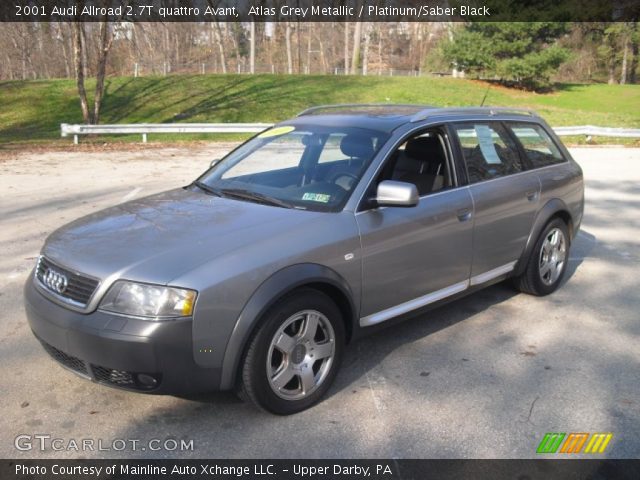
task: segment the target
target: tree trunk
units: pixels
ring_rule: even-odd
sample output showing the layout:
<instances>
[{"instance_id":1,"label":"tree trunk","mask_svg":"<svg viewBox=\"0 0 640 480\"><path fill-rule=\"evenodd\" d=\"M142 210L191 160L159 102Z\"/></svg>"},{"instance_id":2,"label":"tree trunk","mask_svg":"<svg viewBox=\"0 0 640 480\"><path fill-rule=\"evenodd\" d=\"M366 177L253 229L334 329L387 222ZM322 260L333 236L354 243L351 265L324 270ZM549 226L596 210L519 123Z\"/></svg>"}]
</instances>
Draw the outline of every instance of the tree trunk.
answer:
<instances>
[{"instance_id":1,"label":"tree trunk","mask_svg":"<svg viewBox=\"0 0 640 480\"><path fill-rule=\"evenodd\" d=\"M351 74L356 75L358 69L360 58L361 39L362 31L362 22L356 22L354 31L353 44L352 54L351 69Z\"/></svg>"},{"instance_id":2,"label":"tree trunk","mask_svg":"<svg viewBox=\"0 0 640 480\"><path fill-rule=\"evenodd\" d=\"M301 63L301 28L300 23L298 20L296 23L296 34L297 46L296 44L297 50L297 73L299 74L303 73L301 71L302 64Z\"/></svg>"},{"instance_id":3,"label":"tree trunk","mask_svg":"<svg viewBox=\"0 0 640 480\"><path fill-rule=\"evenodd\" d=\"M87 36L85 26L84 28L84 24L81 29L81 41L82 49L81 51L83 59L83 75L86 79L86 77L90 76L89 65L88 48Z\"/></svg>"},{"instance_id":4,"label":"tree trunk","mask_svg":"<svg viewBox=\"0 0 640 480\"><path fill-rule=\"evenodd\" d=\"M349 22L344 22L344 74L347 75L349 74Z\"/></svg>"},{"instance_id":5,"label":"tree trunk","mask_svg":"<svg viewBox=\"0 0 640 480\"><path fill-rule=\"evenodd\" d=\"M86 91L84 83L85 78L84 73L85 69L84 62L83 46L82 37L83 23L79 22L73 22L73 47L76 81L79 97L83 120L85 123L90 124L91 120L89 111Z\"/></svg>"},{"instance_id":6,"label":"tree trunk","mask_svg":"<svg viewBox=\"0 0 640 480\"><path fill-rule=\"evenodd\" d=\"M220 61L223 75L227 73L226 59L224 46L222 41L223 37L221 31L220 25L218 21L215 21L214 29L214 33L216 41L218 45Z\"/></svg>"},{"instance_id":7,"label":"tree trunk","mask_svg":"<svg viewBox=\"0 0 640 480\"><path fill-rule=\"evenodd\" d=\"M233 44L236 60L236 73L241 73L242 63L241 59L239 43L236 37L236 33L233 28L230 35Z\"/></svg>"},{"instance_id":8,"label":"tree trunk","mask_svg":"<svg viewBox=\"0 0 640 480\"><path fill-rule=\"evenodd\" d=\"M634 84L637 82L637 74L639 57L640 51L639 45L639 41L637 38L633 38L631 45L631 57L629 73L629 83Z\"/></svg>"},{"instance_id":9,"label":"tree trunk","mask_svg":"<svg viewBox=\"0 0 640 480\"><path fill-rule=\"evenodd\" d=\"M611 60L609 61L608 70L608 84L612 85L616 83L615 76L615 62Z\"/></svg>"},{"instance_id":10,"label":"tree trunk","mask_svg":"<svg viewBox=\"0 0 640 480\"><path fill-rule=\"evenodd\" d=\"M113 41L113 35L110 34L109 29L109 23L105 18L100 24L98 60L96 76L96 86L94 100L94 104L93 123L98 125L100 116L100 111L104 94L104 83L106 72L107 57Z\"/></svg>"},{"instance_id":11,"label":"tree trunk","mask_svg":"<svg viewBox=\"0 0 640 480\"><path fill-rule=\"evenodd\" d=\"M287 58L287 73L292 75L293 71L293 62L292 58L291 39L291 27L289 22L287 20L285 28L285 38Z\"/></svg>"},{"instance_id":12,"label":"tree trunk","mask_svg":"<svg viewBox=\"0 0 640 480\"><path fill-rule=\"evenodd\" d=\"M327 74L328 67L327 64L325 51L325 47L321 36L316 33L315 38L318 43L319 47L321 61L323 70L322 71L323 74Z\"/></svg>"},{"instance_id":13,"label":"tree trunk","mask_svg":"<svg viewBox=\"0 0 640 480\"><path fill-rule=\"evenodd\" d=\"M65 75L67 78L71 77L71 74L69 66L69 57L67 47L67 38L64 32L63 24L58 22L57 26L60 36L60 42L62 50L64 62Z\"/></svg>"},{"instance_id":14,"label":"tree trunk","mask_svg":"<svg viewBox=\"0 0 640 480\"><path fill-rule=\"evenodd\" d=\"M255 26L255 22L251 20L250 25L250 73L255 75L255 47L256 42L255 35L256 37Z\"/></svg>"},{"instance_id":15,"label":"tree trunk","mask_svg":"<svg viewBox=\"0 0 640 480\"><path fill-rule=\"evenodd\" d=\"M624 39L623 55L620 78L620 84L626 84L628 73L627 66L628 68L628 59L629 43L628 39Z\"/></svg>"},{"instance_id":16,"label":"tree trunk","mask_svg":"<svg viewBox=\"0 0 640 480\"><path fill-rule=\"evenodd\" d=\"M362 75L365 76L368 74L368 58L371 34L370 33L370 24L366 22L365 27L364 39L365 37L362 59Z\"/></svg>"},{"instance_id":17,"label":"tree trunk","mask_svg":"<svg viewBox=\"0 0 640 480\"><path fill-rule=\"evenodd\" d=\"M306 68L306 72L307 74L311 74L311 29L312 23L310 23L308 28L307 43L307 49Z\"/></svg>"},{"instance_id":18,"label":"tree trunk","mask_svg":"<svg viewBox=\"0 0 640 480\"><path fill-rule=\"evenodd\" d=\"M8 54L5 54L5 58L6 64L8 68L7 70L8 74L7 76L9 80L14 80L14 74L11 59Z\"/></svg>"},{"instance_id":19,"label":"tree trunk","mask_svg":"<svg viewBox=\"0 0 640 480\"><path fill-rule=\"evenodd\" d=\"M382 33L382 29L378 24L377 27L378 33L377 31L378 39L378 75L381 75L382 73L383 58L382 54L383 46Z\"/></svg>"}]
</instances>

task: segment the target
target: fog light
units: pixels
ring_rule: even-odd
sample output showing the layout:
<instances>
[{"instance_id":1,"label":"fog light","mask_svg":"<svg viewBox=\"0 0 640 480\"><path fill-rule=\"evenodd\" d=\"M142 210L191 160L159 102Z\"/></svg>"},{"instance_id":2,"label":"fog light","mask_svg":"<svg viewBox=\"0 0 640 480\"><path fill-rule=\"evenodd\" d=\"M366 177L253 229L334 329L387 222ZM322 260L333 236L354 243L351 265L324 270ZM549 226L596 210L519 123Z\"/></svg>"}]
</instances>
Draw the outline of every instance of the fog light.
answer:
<instances>
[{"instance_id":1,"label":"fog light","mask_svg":"<svg viewBox=\"0 0 640 480\"><path fill-rule=\"evenodd\" d=\"M142 385L146 387L156 387L158 382L157 379L150 375L146 374L137 374L136 377L138 382Z\"/></svg>"}]
</instances>

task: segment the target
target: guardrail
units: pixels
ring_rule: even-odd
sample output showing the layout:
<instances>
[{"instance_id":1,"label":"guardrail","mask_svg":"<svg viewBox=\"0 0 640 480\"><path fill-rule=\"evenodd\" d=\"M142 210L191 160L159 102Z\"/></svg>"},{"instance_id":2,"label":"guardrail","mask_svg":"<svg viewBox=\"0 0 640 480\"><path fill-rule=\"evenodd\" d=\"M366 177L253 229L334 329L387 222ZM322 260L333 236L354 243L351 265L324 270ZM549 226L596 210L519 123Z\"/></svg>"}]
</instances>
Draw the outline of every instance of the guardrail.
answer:
<instances>
[{"instance_id":1,"label":"guardrail","mask_svg":"<svg viewBox=\"0 0 640 480\"><path fill-rule=\"evenodd\" d=\"M61 137L67 137L73 134L74 144L78 144L78 135L101 134L141 134L143 143L147 143L147 134L166 133L180 134L187 133L258 133L274 125L267 123L174 123L170 124L110 124L97 125L75 124L61 124Z\"/></svg>"},{"instance_id":2,"label":"guardrail","mask_svg":"<svg viewBox=\"0 0 640 480\"><path fill-rule=\"evenodd\" d=\"M78 135L101 134L141 134L143 143L147 143L147 134L166 133L258 133L272 126L270 123L173 123L171 124L113 124L109 125L61 124L61 137L67 137L73 135L74 144L78 144ZM627 138L640 138L640 129L617 128L601 127L587 125L584 126L553 127L554 132L560 136L579 136L584 135L588 137L597 136Z\"/></svg>"},{"instance_id":3,"label":"guardrail","mask_svg":"<svg viewBox=\"0 0 640 480\"><path fill-rule=\"evenodd\" d=\"M584 126L552 127L557 136L577 136L584 135L588 137L597 136L627 138L640 138L640 129L615 128L605 127L600 127L588 125Z\"/></svg>"}]
</instances>

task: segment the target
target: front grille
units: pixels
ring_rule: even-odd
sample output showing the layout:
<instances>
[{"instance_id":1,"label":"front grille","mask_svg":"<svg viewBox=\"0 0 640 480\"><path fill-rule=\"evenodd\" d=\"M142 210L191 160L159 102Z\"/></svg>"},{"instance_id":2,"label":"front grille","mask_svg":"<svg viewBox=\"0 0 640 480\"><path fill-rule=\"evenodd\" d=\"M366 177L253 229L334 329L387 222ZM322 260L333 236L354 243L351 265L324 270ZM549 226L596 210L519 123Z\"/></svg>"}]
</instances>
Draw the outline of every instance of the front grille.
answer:
<instances>
[{"instance_id":1,"label":"front grille","mask_svg":"<svg viewBox=\"0 0 640 480\"><path fill-rule=\"evenodd\" d=\"M73 272L52 262L43 256L40 255L36 269L36 276L42 286L54 295L69 300L74 303L84 307L89 301L98 286L99 281L81 274ZM56 291L46 282L46 275L49 270L65 277L66 277L66 284L62 291Z\"/></svg>"},{"instance_id":2,"label":"front grille","mask_svg":"<svg viewBox=\"0 0 640 480\"><path fill-rule=\"evenodd\" d=\"M50 345L42 340L40 341L45 350L52 358L60 363L67 368L71 370L75 371L84 375L88 375L88 371L85 362L78 358L67 354L60 350Z\"/></svg>"},{"instance_id":3,"label":"front grille","mask_svg":"<svg viewBox=\"0 0 640 480\"><path fill-rule=\"evenodd\" d=\"M117 370L99 366L92 365L92 370L96 381L107 383L122 387L129 388L135 387L136 383L131 372Z\"/></svg>"}]
</instances>

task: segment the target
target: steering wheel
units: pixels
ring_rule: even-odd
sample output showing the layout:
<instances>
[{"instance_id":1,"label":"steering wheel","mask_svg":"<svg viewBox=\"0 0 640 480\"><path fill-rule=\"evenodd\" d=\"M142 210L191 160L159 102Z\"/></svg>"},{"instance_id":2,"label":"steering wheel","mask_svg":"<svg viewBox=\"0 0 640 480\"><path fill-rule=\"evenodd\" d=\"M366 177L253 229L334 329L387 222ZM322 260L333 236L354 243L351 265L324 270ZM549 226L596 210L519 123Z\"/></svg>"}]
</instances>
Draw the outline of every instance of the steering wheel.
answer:
<instances>
[{"instance_id":1,"label":"steering wheel","mask_svg":"<svg viewBox=\"0 0 640 480\"><path fill-rule=\"evenodd\" d=\"M351 173L345 172L340 172L330 177L329 182L337 185L347 191L351 189L358 179L357 175ZM342 178L347 178L346 182L341 180Z\"/></svg>"}]
</instances>

